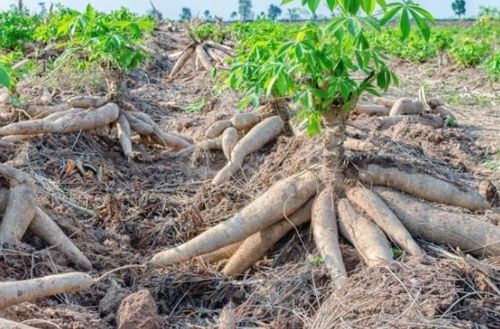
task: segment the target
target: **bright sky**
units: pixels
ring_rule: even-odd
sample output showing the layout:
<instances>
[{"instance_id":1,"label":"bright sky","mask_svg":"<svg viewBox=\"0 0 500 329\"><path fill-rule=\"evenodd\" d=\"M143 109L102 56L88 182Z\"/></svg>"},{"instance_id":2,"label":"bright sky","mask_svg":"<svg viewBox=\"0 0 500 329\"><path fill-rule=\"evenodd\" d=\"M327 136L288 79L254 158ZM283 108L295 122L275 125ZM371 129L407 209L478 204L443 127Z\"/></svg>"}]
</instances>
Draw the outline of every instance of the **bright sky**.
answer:
<instances>
[{"instance_id":1,"label":"bright sky","mask_svg":"<svg viewBox=\"0 0 500 329\"><path fill-rule=\"evenodd\" d=\"M214 0L210 1L204 0L152 0L156 7L163 13L166 18L178 18L183 6L191 8L193 14L202 16L204 11L208 9L214 15L228 18L232 12L238 10L238 0ZM124 6L134 11L143 13L150 8L148 0L58 0L24 0L24 3L31 9L38 8L38 2L45 2L48 4L52 2L59 2L67 6L79 9L83 9L89 1L92 5L101 10L110 10ZM420 4L437 18L449 18L454 16L451 6L452 0L415 0ZM466 0L466 17L476 16L479 6L500 6L499 0ZM279 4L282 0L252 0L253 6L253 11L257 14L263 11L266 12L270 4ZM0 0L0 9L7 9L11 3L18 3L14 0ZM294 6L292 3L284 7L286 13L286 8L290 8ZM327 10L323 8L319 13L326 14ZM296 5L300 4L300 1L296 0Z\"/></svg>"}]
</instances>

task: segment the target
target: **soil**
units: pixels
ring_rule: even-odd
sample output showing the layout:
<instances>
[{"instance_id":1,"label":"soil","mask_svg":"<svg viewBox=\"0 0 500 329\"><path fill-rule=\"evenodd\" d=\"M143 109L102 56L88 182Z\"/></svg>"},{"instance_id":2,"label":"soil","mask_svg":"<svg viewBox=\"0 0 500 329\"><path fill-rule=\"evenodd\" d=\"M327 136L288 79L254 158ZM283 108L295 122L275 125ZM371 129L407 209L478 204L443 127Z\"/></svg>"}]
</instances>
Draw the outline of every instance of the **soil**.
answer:
<instances>
[{"instance_id":1,"label":"soil","mask_svg":"<svg viewBox=\"0 0 500 329\"><path fill-rule=\"evenodd\" d=\"M35 178L40 204L89 258L95 268L91 273L95 278L119 266L142 263L159 250L177 245L195 236L209 227L229 217L277 181L297 172L319 158L321 153L316 139L285 134L247 159L243 174L229 184L215 188L209 182L226 161L221 151L199 154L196 160L176 157L166 149L142 146L146 162L129 162L123 156L117 139L83 133L37 137L17 147L1 146L0 161L14 164ZM164 269L123 270L83 293L56 296L34 303L25 303L0 311L0 316L40 328L85 329L115 329L119 301L132 292L148 289L156 302L163 328L199 328L216 327L221 312L228 303L233 303L238 326L269 328L303 328L311 325L316 311L331 292L327 271L317 260L317 253L308 226L287 236L243 278L236 280L222 276L217 265L209 266L197 260ZM394 60L393 67L404 83L400 88L391 89L389 95L415 97L422 82L427 82L431 97L445 98L440 93L455 88L486 100L482 105L450 105L458 120L458 126L438 129L417 125L398 124L383 132L371 131L368 137L378 148L362 157L378 156L390 161L399 160L434 176L476 188L487 179L500 188L500 169L484 165L500 159L500 116L497 96L500 86L488 82L478 70L450 70L435 63L413 65ZM399 286L377 270L365 269L353 248L344 241L342 245L347 268L354 275L348 288L362 281L365 292L356 289L351 296L346 288L336 295L339 303L346 302L357 317L349 316L349 321L370 317L364 328L374 325L373 314L415 305L401 296L411 296L425 309L403 316L407 328L454 327L479 327L500 328L500 297L490 285L500 282L500 257L486 260L494 273L490 278L458 256L451 257L446 246L439 249L420 240L430 259L418 268L419 279L408 274L411 262L404 254L398 258L403 265L395 267L392 273L407 283ZM157 31L148 45L155 53L149 63L127 75L127 83L135 106L151 116L165 128L201 141L205 130L216 120L228 118L237 111L238 94L220 90L209 72L197 72L191 63L173 83L163 81L174 63L167 56L190 42L179 32ZM46 247L40 239L28 234L18 249L0 251L0 280L19 280L76 270L72 263L56 250ZM385 303L379 307L356 306L353 301L365 298L370 290ZM41 91L29 83L19 90L31 99L37 99ZM385 312L394 316L383 327L403 327L397 312ZM74 91L60 89L56 94L55 102L71 97ZM485 220L499 224L498 209L484 215ZM361 116L354 120L370 126L370 119ZM185 110L193 110L201 100L204 106L191 113ZM184 111L175 110L171 103L181 107ZM422 295L418 287L427 287ZM363 276L373 278L369 284ZM359 323L350 327L362 328Z\"/></svg>"}]
</instances>

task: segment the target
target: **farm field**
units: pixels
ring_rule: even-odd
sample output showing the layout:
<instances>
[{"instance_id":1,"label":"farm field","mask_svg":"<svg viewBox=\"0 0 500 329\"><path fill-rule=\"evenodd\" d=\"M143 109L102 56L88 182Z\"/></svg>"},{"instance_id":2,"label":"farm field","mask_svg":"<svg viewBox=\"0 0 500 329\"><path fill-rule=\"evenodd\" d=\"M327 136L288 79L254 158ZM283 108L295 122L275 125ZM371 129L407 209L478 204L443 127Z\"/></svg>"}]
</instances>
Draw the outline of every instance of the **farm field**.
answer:
<instances>
[{"instance_id":1,"label":"farm field","mask_svg":"<svg viewBox=\"0 0 500 329\"><path fill-rule=\"evenodd\" d=\"M372 21L375 5L384 6L384 1L350 1L363 5L344 6L348 0L324 1L341 13L330 21L289 23L260 18L251 22L173 21L135 14L126 9L103 13L89 6L81 12L60 6L43 15L33 15L21 7L0 13L0 328L39 329L288 328L500 328L500 172L500 18L494 12L467 23L441 24L417 4L389 5ZM317 0L306 0L305 8L314 11Z\"/></svg>"}]
</instances>

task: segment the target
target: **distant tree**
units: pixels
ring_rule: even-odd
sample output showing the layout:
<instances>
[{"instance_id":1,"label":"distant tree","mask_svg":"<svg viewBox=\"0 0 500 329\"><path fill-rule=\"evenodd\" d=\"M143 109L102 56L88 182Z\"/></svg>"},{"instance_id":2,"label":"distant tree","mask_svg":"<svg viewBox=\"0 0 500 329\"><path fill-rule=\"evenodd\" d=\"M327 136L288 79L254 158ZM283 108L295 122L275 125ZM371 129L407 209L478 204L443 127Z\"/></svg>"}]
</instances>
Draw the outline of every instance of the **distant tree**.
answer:
<instances>
[{"instance_id":1,"label":"distant tree","mask_svg":"<svg viewBox=\"0 0 500 329\"><path fill-rule=\"evenodd\" d=\"M500 9L492 6L480 6L478 16L482 18L496 19L500 19Z\"/></svg>"},{"instance_id":2,"label":"distant tree","mask_svg":"<svg viewBox=\"0 0 500 329\"><path fill-rule=\"evenodd\" d=\"M214 21L214 20L209 10L205 10L204 13L204 17L207 22L211 22Z\"/></svg>"},{"instance_id":3,"label":"distant tree","mask_svg":"<svg viewBox=\"0 0 500 329\"><path fill-rule=\"evenodd\" d=\"M180 20L191 20L192 18L192 14L191 9L187 7L183 7L181 10Z\"/></svg>"},{"instance_id":4,"label":"distant tree","mask_svg":"<svg viewBox=\"0 0 500 329\"><path fill-rule=\"evenodd\" d=\"M465 15L466 11L466 9L465 4L466 6L465 0L454 0L452 3L452 8L455 13L458 17Z\"/></svg>"},{"instance_id":5,"label":"distant tree","mask_svg":"<svg viewBox=\"0 0 500 329\"><path fill-rule=\"evenodd\" d=\"M289 20L292 21L299 21L304 19L308 19L310 16L309 11L305 10L306 9L299 7L295 7L297 8L289 8L288 11Z\"/></svg>"},{"instance_id":6,"label":"distant tree","mask_svg":"<svg viewBox=\"0 0 500 329\"><path fill-rule=\"evenodd\" d=\"M251 0L239 0L239 13L241 20L246 21L250 20L252 19L254 14L253 15L252 8L252 4Z\"/></svg>"},{"instance_id":7,"label":"distant tree","mask_svg":"<svg viewBox=\"0 0 500 329\"><path fill-rule=\"evenodd\" d=\"M234 20L237 18L238 14L236 11L233 11L230 16L231 19Z\"/></svg>"},{"instance_id":8,"label":"distant tree","mask_svg":"<svg viewBox=\"0 0 500 329\"><path fill-rule=\"evenodd\" d=\"M273 4L271 4L268 9L268 13L267 15L269 19L276 20L282 13L282 11L280 7Z\"/></svg>"},{"instance_id":9,"label":"distant tree","mask_svg":"<svg viewBox=\"0 0 500 329\"><path fill-rule=\"evenodd\" d=\"M41 17L45 17L47 15L47 11L46 4L45 2L39 2L38 4L40 7L40 15Z\"/></svg>"}]
</instances>

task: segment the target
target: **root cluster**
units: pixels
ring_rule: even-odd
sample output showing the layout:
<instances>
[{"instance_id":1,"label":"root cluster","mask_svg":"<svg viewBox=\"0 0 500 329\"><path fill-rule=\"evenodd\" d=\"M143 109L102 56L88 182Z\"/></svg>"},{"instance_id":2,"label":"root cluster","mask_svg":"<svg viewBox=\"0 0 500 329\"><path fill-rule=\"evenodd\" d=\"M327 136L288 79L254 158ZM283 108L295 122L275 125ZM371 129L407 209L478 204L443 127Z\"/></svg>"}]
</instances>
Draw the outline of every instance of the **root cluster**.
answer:
<instances>
[{"instance_id":1,"label":"root cluster","mask_svg":"<svg viewBox=\"0 0 500 329\"><path fill-rule=\"evenodd\" d=\"M172 82L180 73L188 61L193 60L197 71L203 69L210 72L213 68L226 69L225 64L225 59L230 56L232 56L232 48L228 46L211 42L200 42L194 39L194 42L181 51L170 55L170 57L176 61L166 80L168 82Z\"/></svg>"},{"instance_id":2,"label":"root cluster","mask_svg":"<svg viewBox=\"0 0 500 329\"><path fill-rule=\"evenodd\" d=\"M0 226L0 245L14 245L20 242L27 230L44 240L49 246L53 246L59 250L71 260L75 265L84 270L88 270L92 269L92 265L85 255L80 251L58 226L38 205L36 197L36 189L31 177L20 171L12 167L5 165L0 165L0 173L8 182L9 187L0 189L0 212L3 216Z\"/></svg>"},{"instance_id":3,"label":"root cluster","mask_svg":"<svg viewBox=\"0 0 500 329\"><path fill-rule=\"evenodd\" d=\"M169 147L176 150L191 146L192 140L186 137L173 133L166 132L146 114L138 111L126 111L105 97L78 96L68 100L64 105L48 106L32 106L28 108L27 113L32 119L9 124L0 129L1 141L12 143L51 133L71 133L87 131L98 133L111 133L117 136L124 154L129 160L141 160L141 153L133 151L133 141L147 145L152 144Z\"/></svg>"}]
</instances>

